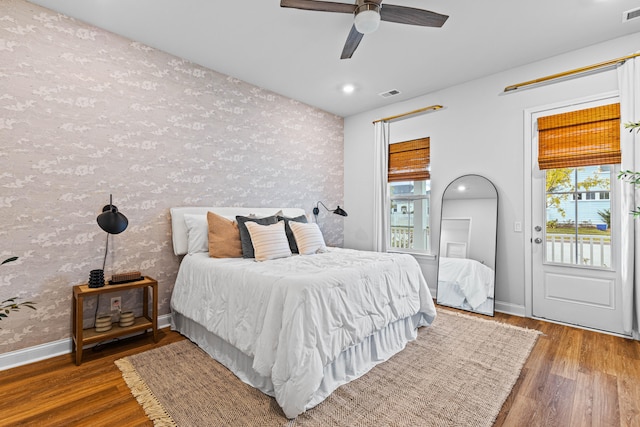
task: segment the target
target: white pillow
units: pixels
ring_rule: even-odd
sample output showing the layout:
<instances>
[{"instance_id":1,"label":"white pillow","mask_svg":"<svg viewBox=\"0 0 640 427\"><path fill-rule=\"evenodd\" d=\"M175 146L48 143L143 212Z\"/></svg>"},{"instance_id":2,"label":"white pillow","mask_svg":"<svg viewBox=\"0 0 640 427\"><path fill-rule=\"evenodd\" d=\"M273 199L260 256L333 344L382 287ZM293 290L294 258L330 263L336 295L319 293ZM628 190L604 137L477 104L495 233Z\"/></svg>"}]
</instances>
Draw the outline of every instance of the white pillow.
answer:
<instances>
[{"instance_id":1,"label":"white pillow","mask_svg":"<svg viewBox=\"0 0 640 427\"><path fill-rule=\"evenodd\" d=\"M292 255L285 232L284 221L268 225L262 225L248 220L245 224L250 235L254 250L254 256L257 261L262 261L279 258L288 257Z\"/></svg>"},{"instance_id":2,"label":"white pillow","mask_svg":"<svg viewBox=\"0 0 640 427\"><path fill-rule=\"evenodd\" d=\"M208 224L206 215L196 214L185 214L184 217L187 229L188 243L188 248L187 252L190 254L209 251L208 244Z\"/></svg>"},{"instance_id":3,"label":"white pillow","mask_svg":"<svg viewBox=\"0 0 640 427\"><path fill-rule=\"evenodd\" d=\"M307 255L324 252L327 250L324 239L320 230L316 223L303 223L291 221L290 220L289 225L294 235L300 255Z\"/></svg>"}]
</instances>

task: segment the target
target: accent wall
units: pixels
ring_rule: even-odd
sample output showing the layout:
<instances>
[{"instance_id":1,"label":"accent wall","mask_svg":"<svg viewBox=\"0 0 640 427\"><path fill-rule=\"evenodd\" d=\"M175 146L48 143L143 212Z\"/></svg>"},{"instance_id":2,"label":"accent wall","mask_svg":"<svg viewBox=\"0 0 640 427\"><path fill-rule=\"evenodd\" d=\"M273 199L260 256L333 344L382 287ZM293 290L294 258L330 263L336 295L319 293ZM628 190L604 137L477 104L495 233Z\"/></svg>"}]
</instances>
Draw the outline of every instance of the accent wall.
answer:
<instances>
[{"instance_id":1,"label":"accent wall","mask_svg":"<svg viewBox=\"0 0 640 427\"><path fill-rule=\"evenodd\" d=\"M343 204L343 119L339 117L83 23L22 0L2 0L0 10L0 261L18 255L18 261L0 266L0 301L13 297L35 302L36 311L24 308L0 320L0 354L68 338L70 334L72 286L89 281L89 271L102 267L107 234L98 227L96 218L113 193L114 203L129 220L129 228L111 239L105 274L135 270L159 280L159 314L169 314L169 302L180 260L172 251L169 208L175 206L301 207L309 213L319 199L330 207ZM328 245L343 245L343 219L321 210L320 223ZM90 324L95 314L109 310L109 293L100 302L86 301L85 319ZM139 304L139 296L123 295L123 307Z\"/></svg>"}]
</instances>

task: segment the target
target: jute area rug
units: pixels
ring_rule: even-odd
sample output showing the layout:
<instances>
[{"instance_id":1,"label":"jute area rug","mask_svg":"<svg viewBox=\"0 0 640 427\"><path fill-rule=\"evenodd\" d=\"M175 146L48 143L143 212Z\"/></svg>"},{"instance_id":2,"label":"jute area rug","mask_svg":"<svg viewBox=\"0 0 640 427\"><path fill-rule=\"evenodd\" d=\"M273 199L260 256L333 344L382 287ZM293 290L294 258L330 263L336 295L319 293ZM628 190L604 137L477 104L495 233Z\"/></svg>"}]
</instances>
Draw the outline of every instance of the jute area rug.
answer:
<instances>
[{"instance_id":1,"label":"jute area rug","mask_svg":"<svg viewBox=\"0 0 640 427\"><path fill-rule=\"evenodd\" d=\"M536 341L539 332L440 309L432 326L420 329L418 338L399 353L358 379L340 387L322 403L291 421L286 418L274 399L243 383L229 371L189 341L185 340L115 361L132 392L156 426L324 426L491 426L519 376L521 369Z\"/></svg>"}]
</instances>

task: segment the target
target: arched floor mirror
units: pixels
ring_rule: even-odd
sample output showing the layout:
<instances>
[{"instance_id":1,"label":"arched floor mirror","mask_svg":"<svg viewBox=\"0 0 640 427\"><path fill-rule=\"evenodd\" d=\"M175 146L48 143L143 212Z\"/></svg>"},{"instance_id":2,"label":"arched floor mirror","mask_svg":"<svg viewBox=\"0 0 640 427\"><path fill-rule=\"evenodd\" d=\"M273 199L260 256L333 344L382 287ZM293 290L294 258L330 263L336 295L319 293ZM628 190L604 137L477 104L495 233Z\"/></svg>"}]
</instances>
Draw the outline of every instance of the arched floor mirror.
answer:
<instances>
[{"instance_id":1,"label":"arched floor mirror","mask_svg":"<svg viewBox=\"0 0 640 427\"><path fill-rule=\"evenodd\" d=\"M498 193L493 183L485 177L478 175L465 175L454 180L447 187L443 195L442 203L438 268L437 303L443 305L493 316L495 307L494 298L498 208Z\"/></svg>"}]
</instances>

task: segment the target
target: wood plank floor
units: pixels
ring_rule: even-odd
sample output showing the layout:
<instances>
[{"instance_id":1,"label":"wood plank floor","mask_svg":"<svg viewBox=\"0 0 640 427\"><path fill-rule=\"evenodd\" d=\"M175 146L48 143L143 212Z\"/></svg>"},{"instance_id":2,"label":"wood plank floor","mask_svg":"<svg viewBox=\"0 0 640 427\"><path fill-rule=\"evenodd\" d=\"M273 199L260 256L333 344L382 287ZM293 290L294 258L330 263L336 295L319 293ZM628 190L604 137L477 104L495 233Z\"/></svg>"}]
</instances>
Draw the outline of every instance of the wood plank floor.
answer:
<instances>
[{"instance_id":1,"label":"wood plank floor","mask_svg":"<svg viewBox=\"0 0 640 427\"><path fill-rule=\"evenodd\" d=\"M497 419L495 426L640 426L640 342L536 320L511 316L498 313L495 320L515 325L539 330L544 333L539 339L516 384ZM83 364L79 367L74 364L72 355L66 355L0 372L0 425L5 426L148 426L152 425L130 392L113 362L119 358L184 339L177 333L164 329L157 344L148 336L135 337L103 347L101 351L86 350Z\"/></svg>"}]
</instances>

